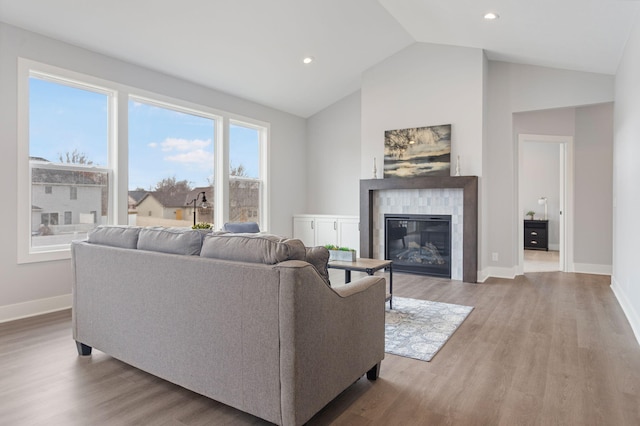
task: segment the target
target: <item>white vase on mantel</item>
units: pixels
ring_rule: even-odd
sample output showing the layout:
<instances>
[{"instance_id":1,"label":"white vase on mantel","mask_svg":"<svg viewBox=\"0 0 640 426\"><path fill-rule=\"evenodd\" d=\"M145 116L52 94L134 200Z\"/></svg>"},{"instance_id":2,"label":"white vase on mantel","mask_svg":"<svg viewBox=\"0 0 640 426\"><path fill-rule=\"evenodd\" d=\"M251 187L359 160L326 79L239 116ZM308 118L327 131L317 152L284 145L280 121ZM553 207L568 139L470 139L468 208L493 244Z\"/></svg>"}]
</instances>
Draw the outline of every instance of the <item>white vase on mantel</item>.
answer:
<instances>
[{"instance_id":1,"label":"white vase on mantel","mask_svg":"<svg viewBox=\"0 0 640 426\"><path fill-rule=\"evenodd\" d=\"M460 171L460 157L458 154L457 159L457 160L455 172L455 176L461 176Z\"/></svg>"}]
</instances>

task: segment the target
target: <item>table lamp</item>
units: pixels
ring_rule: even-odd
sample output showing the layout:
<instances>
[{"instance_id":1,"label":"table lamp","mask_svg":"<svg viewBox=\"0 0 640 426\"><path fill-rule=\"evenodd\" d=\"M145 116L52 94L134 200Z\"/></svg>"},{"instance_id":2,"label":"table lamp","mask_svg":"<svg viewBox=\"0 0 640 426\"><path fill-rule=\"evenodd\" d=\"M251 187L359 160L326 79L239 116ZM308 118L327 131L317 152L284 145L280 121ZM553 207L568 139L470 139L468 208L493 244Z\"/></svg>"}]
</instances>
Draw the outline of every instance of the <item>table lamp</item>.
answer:
<instances>
[{"instance_id":1,"label":"table lamp","mask_svg":"<svg viewBox=\"0 0 640 426\"><path fill-rule=\"evenodd\" d=\"M538 204L540 205L544 205L544 220L548 220L548 210L547 197L540 197L538 200Z\"/></svg>"}]
</instances>

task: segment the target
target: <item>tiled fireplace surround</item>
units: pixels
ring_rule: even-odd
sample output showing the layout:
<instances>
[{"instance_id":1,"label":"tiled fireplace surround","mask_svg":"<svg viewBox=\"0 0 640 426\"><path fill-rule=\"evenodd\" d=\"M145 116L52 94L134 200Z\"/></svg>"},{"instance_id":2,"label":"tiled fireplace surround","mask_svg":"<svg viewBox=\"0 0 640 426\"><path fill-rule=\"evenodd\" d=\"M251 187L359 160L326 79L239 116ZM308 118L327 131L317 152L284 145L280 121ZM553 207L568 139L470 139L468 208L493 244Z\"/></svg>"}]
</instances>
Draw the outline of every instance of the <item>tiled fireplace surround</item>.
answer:
<instances>
[{"instance_id":1,"label":"tiled fireplace surround","mask_svg":"<svg viewBox=\"0 0 640 426\"><path fill-rule=\"evenodd\" d=\"M385 214L426 214L451 215L451 280L462 280L462 230L463 208L463 190L458 188L448 188L446 189L396 189L375 191L373 197L373 258L383 259L385 255Z\"/></svg>"},{"instance_id":2,"label":"tiled fireplace surround","mask_svg":"<svg viewBox=\"0 0 640 426\"><path fill-rule=\"evenodd\" d=\"M451 249L451 279L475 283L477 279L477 176L465 176L461 177L441 177L395 178L360 180L361 257L384 258L384 214L394 213L405 214L442 214L451 215L452 234Z\"/></svg>"}]
</instances>

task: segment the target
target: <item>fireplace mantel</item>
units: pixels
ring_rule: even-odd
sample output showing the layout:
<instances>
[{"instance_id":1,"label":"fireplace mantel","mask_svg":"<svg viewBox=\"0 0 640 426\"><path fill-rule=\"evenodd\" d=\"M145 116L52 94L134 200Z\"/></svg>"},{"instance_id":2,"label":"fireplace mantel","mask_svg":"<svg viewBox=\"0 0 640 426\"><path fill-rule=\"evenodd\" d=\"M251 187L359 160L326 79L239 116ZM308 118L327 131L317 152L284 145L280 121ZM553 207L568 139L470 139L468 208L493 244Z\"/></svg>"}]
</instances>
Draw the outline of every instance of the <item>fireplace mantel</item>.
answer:
<instances>
[{"instance_id":1,"label":"fireplace mantel","mask_svg":"<svg viewBox=\"0 0 640 426\"><path fill-rule=\"evenodd\" d=\"M361 226L360 239L360 257L371 257L373 253L373 192L381 190L406 189L431 189L458 188L463 190L463 282L477 283L478 207L478 176L435 176L433 177L400 178L368 179L360 181L360 222Z\"/></svg>"}]
</instances>

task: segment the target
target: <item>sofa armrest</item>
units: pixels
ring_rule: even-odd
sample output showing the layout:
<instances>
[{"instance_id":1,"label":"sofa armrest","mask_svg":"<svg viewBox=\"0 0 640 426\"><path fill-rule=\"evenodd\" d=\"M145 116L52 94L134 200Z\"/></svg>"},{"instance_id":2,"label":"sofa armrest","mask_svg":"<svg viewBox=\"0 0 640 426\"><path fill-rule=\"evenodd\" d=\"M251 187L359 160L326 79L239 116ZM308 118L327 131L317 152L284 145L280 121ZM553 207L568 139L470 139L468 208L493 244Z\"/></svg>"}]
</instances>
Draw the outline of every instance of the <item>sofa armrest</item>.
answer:
<instances>
[{"instance_id":1,"label":"sofa armrest","mask_svg":"<svg viewBox=\"0 0 640 426\"><path fill-rule=\"evenodd\" d=\"M372 286L376 286L379 281L383 281L386 284L384 277L380 276L366 276L345 285L331 287L335 292L342 297L348 297L352 295L360 292L365 291Z\"/></svg>"},{"instance_id":2,"label":"sofa armrest","mask_svg":"<svg viewBox=\"0 0 640 426\"><path fill-rule=\"evenodd\" d=\"M301 261L286 261L275 266L280 272L280 333L282 414L284 424L303 424L314 414L384 358L384 327L386 282L383 276L366 277L339 288L333 288L326 285L312 265Z\"/></svg>"}]
</instances>

